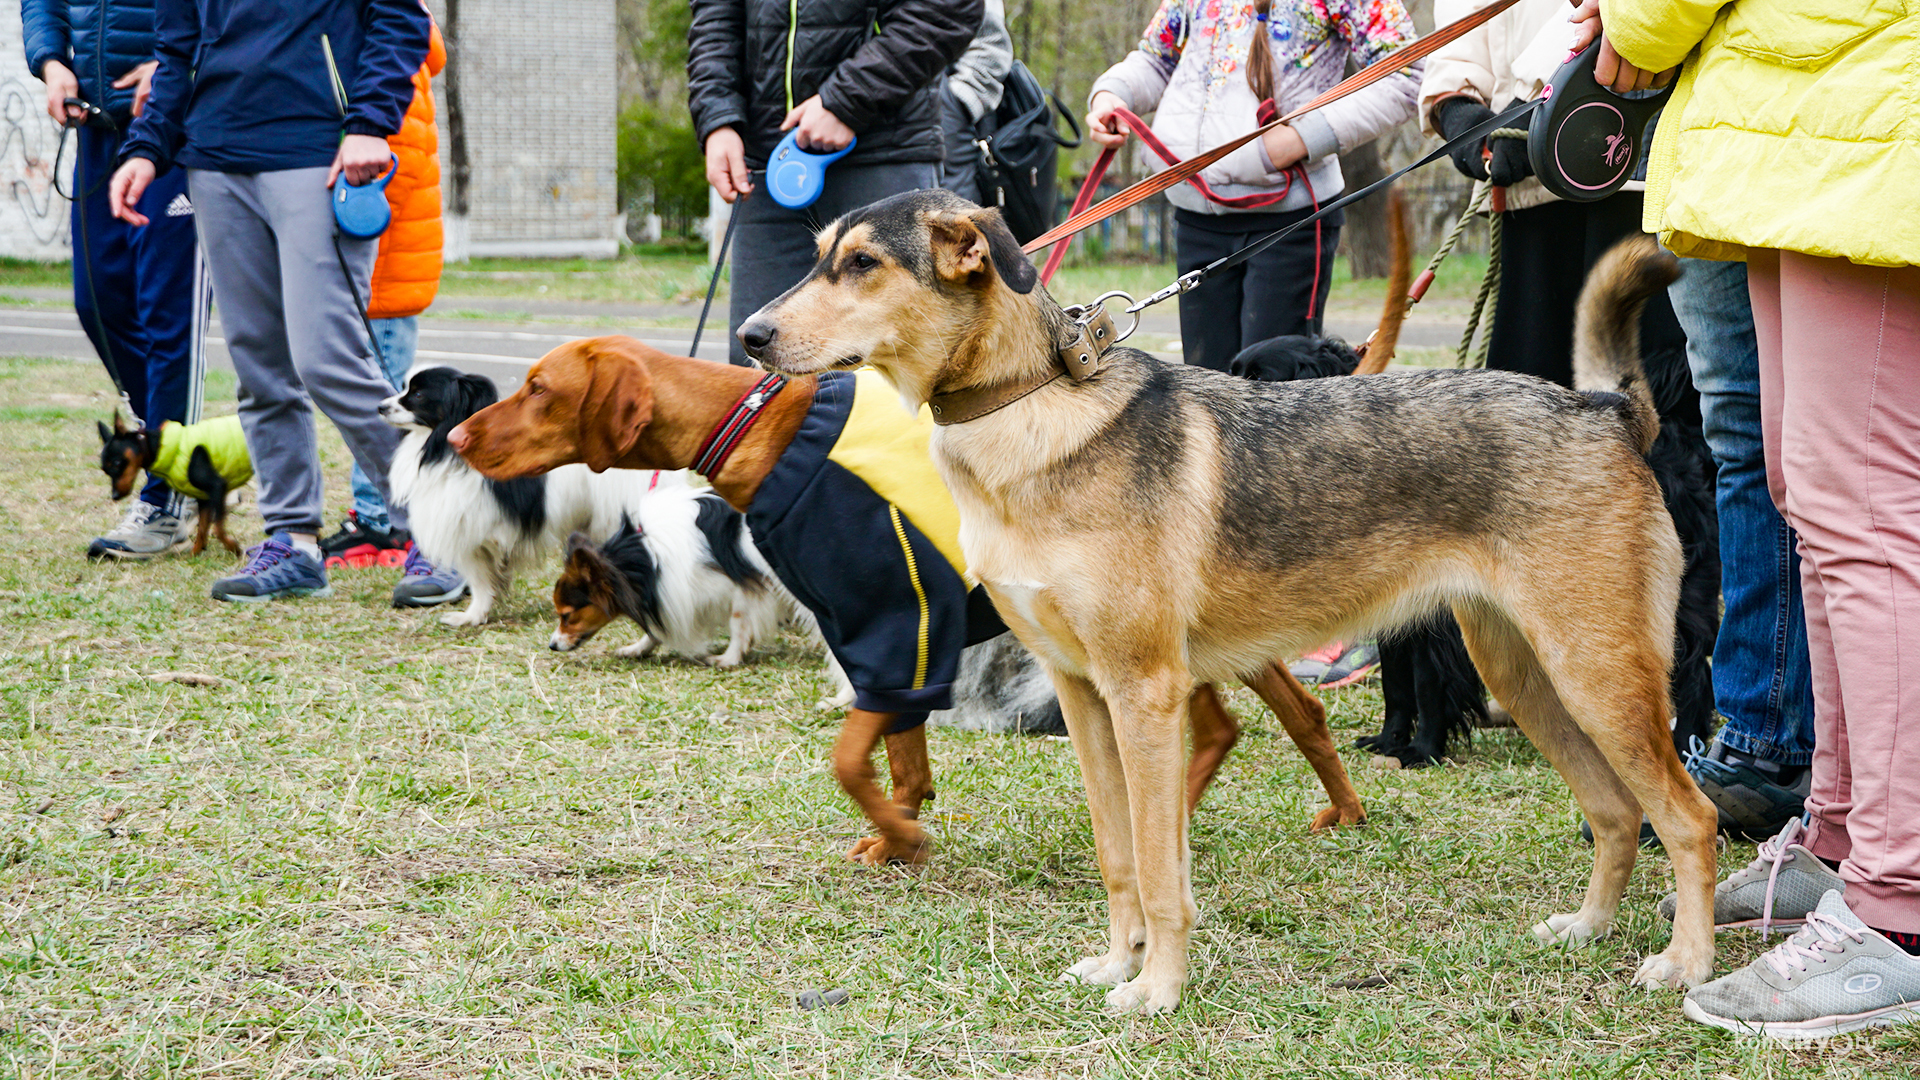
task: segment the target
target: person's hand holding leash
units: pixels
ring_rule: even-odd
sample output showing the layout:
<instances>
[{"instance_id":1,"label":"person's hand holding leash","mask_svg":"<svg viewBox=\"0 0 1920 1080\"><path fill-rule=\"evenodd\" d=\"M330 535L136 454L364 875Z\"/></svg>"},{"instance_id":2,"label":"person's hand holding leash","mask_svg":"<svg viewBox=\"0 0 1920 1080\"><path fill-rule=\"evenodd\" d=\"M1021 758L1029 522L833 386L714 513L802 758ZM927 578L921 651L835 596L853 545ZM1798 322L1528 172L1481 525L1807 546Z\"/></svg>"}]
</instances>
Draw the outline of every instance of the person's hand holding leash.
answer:
<instances>
[{"instance_id":1,"label":"person's hand holding leash","mask_svg":"<svg viewBox=\"0 0 1920 1080\"><path fill-rule=\"evenodd\" d=\"M1296 130L1289 124L1281 124L1265 132L1261 138L1274 172L1283 171L1303 161L1308 152L1303 140Z\"/></svg>"},{"instance_id":2,"label":"person's hand holding leash","mask_svg":"<svg viewBox=\"0 0 1920 1080\"><path fill-rule=\"evenodd\" d=\"M47 112L56 123L64 125L70 118L77 119L84 115L83 111L64 104L68 98L79 98L80 88L77 77L66 65L57 60L49 59L44 63L41 77L47 90Z\"/></svg>"},{"instance_id":3,"label":"person's hand holding leash","mask_svg":"<svg viewBox=\"0 0 1920 1080\"><path fill-rule=\"evenodd\" d=\"M753 187L745 161L743 140L733 126L722 126L712 131L705 140L706 180L723 201L730 204L750 193Z\"/></svg>"},{"instance_id":4,"label":"person's hand holding leash","mask_svg":"<svg viewBox=\"0 0 1920 1080\"><path fill-rule=\"evenodd\" d=\"M153 77L158 65L158 60L149 60L134 67L110 84L115 88L120 89L135 87L131 110L131 115L136 118L140 117L150 96Z\"/></svg>"},{"instance_id":5,"label":"person's hand holding leash","mask_svg":"<svg viewBox=\"0 0 1920 1080\"><path fill-rule=\"evenodd\" d=\"M348 134L342 140L328 176L327 187L331 188L343 172L348 183L356 185L363 184L387 172L392 162L392 155L386 139L377 136L358 134Z\"/></svg>"},{"instance_id":6,"label":"person's hand holding leash","mask_svg":"<svg viewBox=\"0 0 1920 1080\"><path fill-rule=\"evenodd\" d=\"M1594 80L1617 93L1625 93L1665 87L1674 78L1677 67L1656 74L1641 69L1621 58L1604 35L1598 0L1578 0L1570 19L1575 25L1575 38L1569 55L1582 51L1598 37L1601 41L1600 52L1595 65Z\"/></svg>"},{"instance_id":7,"label":"person's hand holding leash","mask_svg":"<svg viewBox=\"0 0 1920 1080\"><path fill-rule=\"evenodd\" d=\"M825 107L819 95L815 94L791 110L782 121L780 131L799 127L797 142L802 149L813 151L836 151L848 146L856 134Z\"/></svg>"},{"instance_id":8,"label":"person's hand holding leash","mask_svg":"<svg viewBox=\"0 0 1920 1080\"><path fill-rule=\"evenodd\" d=\"M156 176L157 169L153 161L140 157L132 157L122 164L112 177L109 190L111 212L113 216L136 226L146 226L150 219L134 209L147 187Z\"/></svg>"},{"instance_id":9,"label":"person's hand holding leash","mask_svg":"<svg viewBox=\"0 0 1920 1080\"><path fill-rule=\"evenodd\" d=\"M1090 103L1090 110L1086 117L1089 136L1104 148L1117 148L1126 142L1130 131L1121 123L1113 118L1114 111L1124 106L1123 102L1111 91L1100 91L1094 95Z\"/></svg>"}]
</instances>

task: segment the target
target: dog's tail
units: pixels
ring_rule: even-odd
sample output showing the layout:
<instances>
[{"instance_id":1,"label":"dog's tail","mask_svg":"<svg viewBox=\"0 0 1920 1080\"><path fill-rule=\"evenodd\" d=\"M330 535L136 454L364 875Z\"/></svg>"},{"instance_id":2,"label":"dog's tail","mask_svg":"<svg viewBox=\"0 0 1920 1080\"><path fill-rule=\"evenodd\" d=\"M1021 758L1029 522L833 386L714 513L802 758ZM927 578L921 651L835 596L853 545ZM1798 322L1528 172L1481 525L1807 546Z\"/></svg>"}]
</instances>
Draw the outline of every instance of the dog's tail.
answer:
<instances>
[{"instance_id":1,"label":"dog's tail","mask_svg":"<svg viewBox=\"0 0 1920 1080\"><path fill-rule=\"evenodd\" d=\"M1408 307L1411 283L1410 246L1404 198L1397 186L1389 189L1387 206L1390 244L1390 269L1382 318L1378 328L1368 341L1365 354L1353 373L1360 376L1382 372L1397 354L1397 342Z\"/></svg>"},{"instance_id":2,"label":"dog's tail","mask_svg":"<svg viewBox=\"0 0 1920 1080\"><path fill-rule=\"evenodd\" d=\"M1586 279L1577 306L1573 363L1575 387L1582 391L1616 393L1626 397L1628 436L1645 455L1659 433L1659 420L1655 402L1644 372L1640 350L1640 319L1647 300L1679 277L1679 263L1649 235L1635 235L1616 245L1601 258Z\"/></svg>"}]
</instances>

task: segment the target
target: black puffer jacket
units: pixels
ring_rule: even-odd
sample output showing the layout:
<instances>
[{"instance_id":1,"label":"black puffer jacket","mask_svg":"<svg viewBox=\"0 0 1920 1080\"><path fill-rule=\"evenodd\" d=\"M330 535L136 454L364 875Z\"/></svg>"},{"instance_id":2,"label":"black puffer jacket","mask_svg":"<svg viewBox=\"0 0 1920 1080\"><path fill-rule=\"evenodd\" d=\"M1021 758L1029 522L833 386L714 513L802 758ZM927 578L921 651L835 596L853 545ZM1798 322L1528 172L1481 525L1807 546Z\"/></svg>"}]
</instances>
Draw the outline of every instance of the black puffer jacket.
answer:
<instances>
[{"instance_id":1,"label":"black puffer jacket","mask_svg":"<svg viewBox=\"0 0 1920 1080\"><path fill-rule=\"evenodd\" d=\"M818 92L824 105L857 134L858 144L847 160L865 163L939 162L944 152L936 82L971 43L983 18L984 0L691 0L692 20L689 35L689 103L700 145L714 129L731 124L742 134L750 167L760 168L782 136L779 126L788 111Z\"/></svg>"}]
</instances>

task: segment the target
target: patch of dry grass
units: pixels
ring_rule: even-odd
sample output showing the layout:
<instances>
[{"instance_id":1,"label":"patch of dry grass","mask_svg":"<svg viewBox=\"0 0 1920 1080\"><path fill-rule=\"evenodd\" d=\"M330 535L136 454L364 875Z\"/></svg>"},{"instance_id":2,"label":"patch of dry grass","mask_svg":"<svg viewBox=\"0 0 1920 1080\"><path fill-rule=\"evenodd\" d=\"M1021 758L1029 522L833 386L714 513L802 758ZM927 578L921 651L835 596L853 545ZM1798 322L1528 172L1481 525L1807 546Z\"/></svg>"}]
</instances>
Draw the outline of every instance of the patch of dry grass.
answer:
<instances>
[{"instance_id":1,"label":"patch of dry grass","mask_svg":"<svg viewBox=\"0 0 1920 1080\"><path fill-rule=\"evenodd\" d=\"M226 556L89 566L83 541L113 518L90 458L106 400L90 365L7 360L0 370L0 814L0 1071L19 1077L939 1076L1100 1077L1883 1077L1911 1074L1920 1039L1883 1034L1790 1051L1741 1042L1683 1020L1675 998L1626 986L1637 959L1667 937L1652 908L1667 879L1657 852L1637 871L1618 934L1586 952L1541 951L1525 931L1543 913L1576 905L1588 859L1565 788L1520 737L1490 732L1445 769L1388 773L1349 756L1373 824L1327 837L1301 831L1322 798L1309 770L1249 694L1233 696L1250 729L1195 822L1195 979L1179 1013L1154 1020L1107 1016L1098 990L1053 982L1104 930L1101 891L1073 754L1064 741L935 733L931 741L940 794L927 819L938 853L924 871L865 872L839 858L864 827L826 772L835 720L809 707L822 690L817 661L794 641L733 674L681 662L621 662L599 641L579 654L550 654L541 580L510 595L495 626L460 632L386 605L393 570L338 574L335 599L237 609L205 598ZM1329 696L1343 742L1375 723L1377 695L1361 689ZM801 1012L796 993L846 988L847 1004ZM328 431L334 508L343 505L346 457ZM1752 936L1727 935L1722 968L1754 955ZM149 679L159 672L208 673L217 686Z\"/></svg>"}]
</instances>

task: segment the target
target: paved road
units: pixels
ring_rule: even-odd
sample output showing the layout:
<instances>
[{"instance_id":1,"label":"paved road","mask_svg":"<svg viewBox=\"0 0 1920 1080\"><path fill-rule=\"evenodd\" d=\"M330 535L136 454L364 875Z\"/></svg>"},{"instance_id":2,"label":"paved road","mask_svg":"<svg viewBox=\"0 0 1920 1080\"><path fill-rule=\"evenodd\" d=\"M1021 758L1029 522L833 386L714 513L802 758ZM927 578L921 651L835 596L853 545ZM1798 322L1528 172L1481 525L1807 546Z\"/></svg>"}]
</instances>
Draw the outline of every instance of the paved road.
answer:
<instances>
[{"instance_id":1,"label":"paved road","mask_svg":"<svg viewBox=\"0 0 1920 1080\"><path fill-rule=\"evenodd\" d=\"M624 332L664 351L685 356L692 338L691 328L619 328L618 320L678 317L691 324L698 307L608 303L507 301L455 296L437 305L443 310L463 312L460 317L423 315L417 358L478 372L493 378L506 393L517 387L527 366L557 345L579 337ZM71 307L0 307L0 355L56 356L91 361L96 357ZM1405 345L1453 345L1460 325L1444 318L1412 320L1402 337ZM1143 329L1154 345L1178 333L1177 319L1170 313L1150 317ZM1328 332L1358 342L1373 328L1370 320L1334 318ZM725 359L724 325L709 325L700 345L700 357ZM208 347L211 366L232 369L217 319ZM43 302L64 300L63 289L14 289L9 293ZM503 316L498 322L483 317L496 311Z\"/></svg>"}]
</instances>

